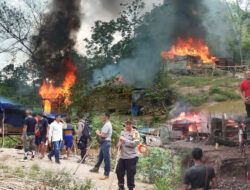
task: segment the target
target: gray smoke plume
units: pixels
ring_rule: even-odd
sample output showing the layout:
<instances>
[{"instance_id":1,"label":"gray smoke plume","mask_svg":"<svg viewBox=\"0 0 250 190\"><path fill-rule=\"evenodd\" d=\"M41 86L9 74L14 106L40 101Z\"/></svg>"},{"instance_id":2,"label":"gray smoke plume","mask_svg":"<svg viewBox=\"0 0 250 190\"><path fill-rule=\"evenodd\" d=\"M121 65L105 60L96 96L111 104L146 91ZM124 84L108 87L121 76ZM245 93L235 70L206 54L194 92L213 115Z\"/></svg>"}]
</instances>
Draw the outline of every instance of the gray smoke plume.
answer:
<instances>
[{"instance_id":1,"label":"gray smoke plume","mask_svg":"<svg viewBox=\"0 0 250 190\"><path fill-rule=\"evenodd\" d=\"M224 33L221 33L215 28L223 22L219 21L213 25L208 29L208 21L204 21L204 19L211 19L216 17L214 14L223 10L221 5L217 7L212 5L208 6L208 0L165 0L163 5L152 10L145 19L143 24L135 31L136 36L134 40L136 47L131 58L122 60L116 65L109 65L101 70L96 70L93 77L94 83L114 76L122 75L125 82L136 87L149 87L152 85L153 81L160 69L160 64L161 60L160 55L162 51L168 51L173 44L177 41L177 37L185 38L190 37L207 39L216 42L212 33L213 29L217 31L221 38L225 38ZM224 50L219 51L224 53L225 49L224 46L219 46ZM222 3L218 0L216 2L222 5ZM217 18L217 20L221 20L221 18ZM220 47L211 45L213 47ZM214 16L211 18L211 14Z\"/></svg>"},{"instance_id":2,"label":"gray smoke plume","mask_svg":"<svg viewBox=\"0 0 250 190\"><path fill-rule=\"evenodd\" d=\"M230 14L227 5L223 2L219 0L204 0L204 3L208 10L208 14L205 14L203 18L203 24L205 28L206 34L206 40L210 48L211 52L214 56L221 57L225 57L229 58L232 57L232 53L230 51L229 42L233 41L237 38L237 34L238 35L233 26Z\"/></svg>"},{"instance_id":3,"label":"gray smoke plume","mask_svg":"<svg viewBox=\"0 0 250 190\"><path fill-rule=\"evenodd\" d=\"M32 45L35 50L32 60L35 67L45 76L42 77L48 77L54 79L55 73L59 73L63 76L64 71L65 67L63 65L63 59L73 53L74 45L75 45L76 33L79 30L81 22L80 21L80 0L53 0L53 2L51 3L49 12L45 16L45 18L37 34L33 36L32 41Z\"/></svg>"}]
</instances>

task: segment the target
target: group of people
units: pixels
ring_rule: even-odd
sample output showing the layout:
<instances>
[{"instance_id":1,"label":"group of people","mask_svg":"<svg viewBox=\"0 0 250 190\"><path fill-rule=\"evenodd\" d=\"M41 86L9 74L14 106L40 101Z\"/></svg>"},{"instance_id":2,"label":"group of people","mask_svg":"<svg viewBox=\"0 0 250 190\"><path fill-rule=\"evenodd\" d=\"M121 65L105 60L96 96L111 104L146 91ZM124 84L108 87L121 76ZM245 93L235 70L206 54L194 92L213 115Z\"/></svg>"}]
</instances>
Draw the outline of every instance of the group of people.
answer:
<instances>
[{"instance_id":1,"label":"group of people","mask_svg":"<svg viewBox=\"0 0 250 190\"><path fill-rule=\"evenodd\" d=\"M56 115L55 119L50 125L47 120L42 113L35 116L28 110L27 116L24 122L24 126L21 138L23 142L24 148L24 161L28 159L28 152L31 152L31 158L33 159L35 156L35 154L39 156L40 159L44 159L48 146L51 147L53 143L53 149L47 157L51 160L51 156L55 156L56 163L60 164L59 156L59 152L61 148L64 139L64 144L67 151L67 156L69 156L69 152L73 145L73 136L75 129L70 123L70 119L66 119L67 124L62 120L60 115Z\"/></svg>"},{"instance_id":2,"label":"group of people","mask_svg":"<svg viewBox=\"0 0 250 190\"><path fill-rule=\"evenodd\" d=\"M69 157L71 150L74 145L75 126L72 125L70 119L67 118L65 123L60 115L56 115L54 121L49 124L46 118L45 119L42 113L35 116L29 111L27 113L21 138L24 146L24 161L28 160L28 152L31 152L31 159L33 159L37 154L40 159L44 158L48 147L52 147L52 150L47 154L48 159L52 161L52 158L55 157L55 162L60 165L60 149L64 146L67 152L67 157L64 159L69 159ZM135 182L134 178L136 173L136 165L138 161L138 152L137 147L139 144L139 134L133 127L133 122L129 120L125 122L125 129L120 133L119 142L116 146L120 152L120 157L116 169L116 174L117 174L119 190L125 190L124 181L125 173L127 176L127 185L129 190L133 190L135 186ZM100 177L100 180L105 180L109 179L111 167L110 154L110 149L112 142L111 140L112 136L112 125L109 119L110 117L109 113L103 113L102 118L104 124L101 130L96 130L95 132L97 141L100 143L100 151L98 157L98 161L94 167L94 168L89 171L97 174L103 161L104 161L104 176ZM89 139L89 136L85 134L89 126L83 119L82 115L78 114L77 142L77 146L81 151L81 159L77 162L84 163L87 148Z\"/></svg>"}]
</instances>

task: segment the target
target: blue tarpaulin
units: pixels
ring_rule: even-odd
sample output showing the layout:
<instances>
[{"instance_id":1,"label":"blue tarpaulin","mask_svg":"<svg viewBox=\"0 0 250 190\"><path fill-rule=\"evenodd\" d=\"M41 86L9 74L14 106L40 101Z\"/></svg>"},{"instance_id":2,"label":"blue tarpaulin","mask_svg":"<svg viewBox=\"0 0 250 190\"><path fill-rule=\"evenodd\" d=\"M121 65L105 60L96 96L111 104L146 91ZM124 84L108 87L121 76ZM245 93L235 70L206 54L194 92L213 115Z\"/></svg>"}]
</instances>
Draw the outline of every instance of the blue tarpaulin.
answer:
<instances>
[{"instance_id":1,"label":"blue tarpaulin","mask_svg":"<svg viewBox=\"0 0 250 190\"><path fill-rule=\"evenodd\" d=\"M23 122L25 118L25 111L21 106L12 104L10 103L0 102L0 124L2 124L3 114L4 112L5 114L5 118L4 123L6 124L10 124L14 126L15 127L23 127Z\"/></svg>"}]
</instances>

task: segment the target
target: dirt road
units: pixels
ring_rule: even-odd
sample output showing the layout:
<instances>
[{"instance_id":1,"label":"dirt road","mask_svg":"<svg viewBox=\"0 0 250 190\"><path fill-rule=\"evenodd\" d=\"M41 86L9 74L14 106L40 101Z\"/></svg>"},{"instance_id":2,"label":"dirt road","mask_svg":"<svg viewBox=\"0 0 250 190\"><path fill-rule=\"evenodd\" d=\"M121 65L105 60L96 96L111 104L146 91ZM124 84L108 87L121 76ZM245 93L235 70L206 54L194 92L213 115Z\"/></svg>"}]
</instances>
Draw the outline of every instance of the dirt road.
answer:
<instances>
[{"instance_id":1,"label":"dirt road","mask_svg":"<svg viewBox=\"0 0 250 190\"><path fill-rule=\"evenodd\" d=\"M51 169L56 171L59 170L65 170L69 171L73 176L74 169L77 167L77 163L76 163L80 156L72 155L69 160L61 160L61 164L59 165L54 162L49 161L48 158L40 159L36 158L33 160L28 160L27 162L23 162L21 161L23 157L23 152L22 150L10 149L1 149L0 156L0 165L1 163L7 166L15 168L16 167L30 168L33 164L38 164L41 169ZM99 177L103 175L103 169L100 169L100 170L99 174L90 173L89 171L92 167L88 165L84 164L82 164L76 174L76 178L83 180L87 178L91 179L94 183L97 190L107 190L109 189L110 179L105 181L102 181L98 179ZM145 184L138 182L136 182L136 186L135 190L152 190L153 186L151 185ZM113 184L112 189L115 190L117 189L117 181L116 176L113 181ZM110 176L112 177L115 173L111 173Z\"/></svg>"}]
</instances>

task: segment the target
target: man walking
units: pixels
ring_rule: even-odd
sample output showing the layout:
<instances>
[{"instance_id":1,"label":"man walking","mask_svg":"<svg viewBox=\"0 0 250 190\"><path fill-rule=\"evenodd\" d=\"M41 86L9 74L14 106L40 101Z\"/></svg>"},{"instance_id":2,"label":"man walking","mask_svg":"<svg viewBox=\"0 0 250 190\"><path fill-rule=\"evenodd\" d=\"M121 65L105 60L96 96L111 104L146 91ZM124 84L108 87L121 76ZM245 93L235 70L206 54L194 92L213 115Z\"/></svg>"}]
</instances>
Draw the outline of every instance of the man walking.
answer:
<instances>
[{"instance_id":1,"label":"man walking","mask_svg":"<svg viewBox=\"0 0 250 190\"><path fill-rule=\"evenodd\" d=\"M37 129L39 130L38 141L37 139L38 143L40 152L41 152L40 159L43 159L45 157L46 145L45 146L47 139L48 141L48 136L49 130L47 118L46 120L43 116L44 115L40 113L39 115L38 113L38 122Z\"/></svg>"},{"instance_id":2,"label":"man walking","mask_svg":"<svg viewBox=\"0 0 250 190\"><path fill-rule=\"evenodd\" d=\"M192 151L192 155L195 165L192 167L186 170L184 177L184 183L182 189L183 190L188 190L190 184L192 189L201 190L207 190L215 188L219 187L218 186L217 181L215 175L214 168L208 165L204 165L202 162L203 153L201 148L194 148ZM210 181L212 181L212 185L210 187Z\"/></svg>"},{"instance_id":3,"label":"man walking","mask_svg":"<svg viewBox=\"0 0 250 190\"><path fill-rule=\"evenodd\" d=\"M70 118L66 118L66 127L67 128L63 129L64 135L64 145L67 152L67 159L69 159L69 155L71 151L71 149L73 146L73 135L75 135L75 126L71 124L71 120Z\"/></svg>"},{"instance_id":4,"label":"man walking","mask_svg":"<svg viewBox=\"0 0 250 190\"><path fill-rule=\"evenodd\" d=\"M24 145L24 149L25 153L24 154L24 159L22 160L26 161L28 158L28 153L29 151L32 152L32 159L34 158L35 154L35 130L37 122L35 118L32 117L32 115L31 111L27 111L27 118L25 119L24 126L22 134L21 139Z\"/></svg>"},{"instance_id":5,"label":"man walking","mask_svg":"<svg viewBox=\"0 0 250 190\"><path fill-rule=\"evenodd\" d=\"M139 144L139 138L140 140L139 134L134 128L133 130L133 125L132 121L126 121L125 126L125 130L122 131L119 140L120 140L118 144L117 145L118 149L119 147L121 152L120 155L120 159L119 159L116 171L118 182L119 190L125 190L124 185L124 181L125 171L127 174L127 185L129 190L133 190L135 186L134 179L134 177L136 173L136 165L138 161L138 154L137 147Z\"/></svg>"},{"instance_id":6,"label":"man walking","mask_svg":"<svg viewBox=\"0 0 250 190\"><path fill-rule=\"evenodd\" d=\"M59 155L59 151L61 147L61 143L63 139L63 124L60 115L56 115L55 121L50 124L49 135L49 143L50 145L52 140L53 144L53 150L48 156L49 159L52 160L52 156L55 156L55 160L57 164L60 164Z\"/></svg>"},{"instance_id":7,"label":"man walking","mask_svg":"<svg viewBox=\"0 0 250 190\"><path fill-rule=\"evenodd\" d=\"M78 147L81 151L81 159L79 160L78 161L79 164L84 157L86 153L87 144L88 140L87 138L84 138L82 134L85 126L85 121L83 120L83 116L80 114L78 114L78 123L77 138L77 143ZM83 162L81 163L84 163L84 159Z\"/></svg>"},{"instance_id":8,"label":"man walking","mask_svg":"<svg viewBox=\"0 0 250 190\"><path fill-rule=\"evenodd\" d=\"M101 130L101 133L98 129L96 132L96 135L101 138L104 138L104 142L101 144L98 161L94 168L89 171L92 172L98 173L100 165L104 159L104 166L105 164L104 171L104 176L99 179L101 180L105 180L109 178L110 168L110 155L109 151L111 146L112 128L112 125L110 121L109 120L110 116L109 113L105 113L102 115L102 119L104 123L104 124Z\"/></svg>"},{"instance_id":9,"label":"man walking","mask_svg":"<svg viewBox=\"0 0 250 190\"><path fill-rule=\"evenodd\" d=\"M243 101L245 104L247 115L247 117L250 117L250 71L246 71L245 76L246 79L245 80L241 82L240 87L240 91L241 97Z\"/></svg>"}]
</instances>

